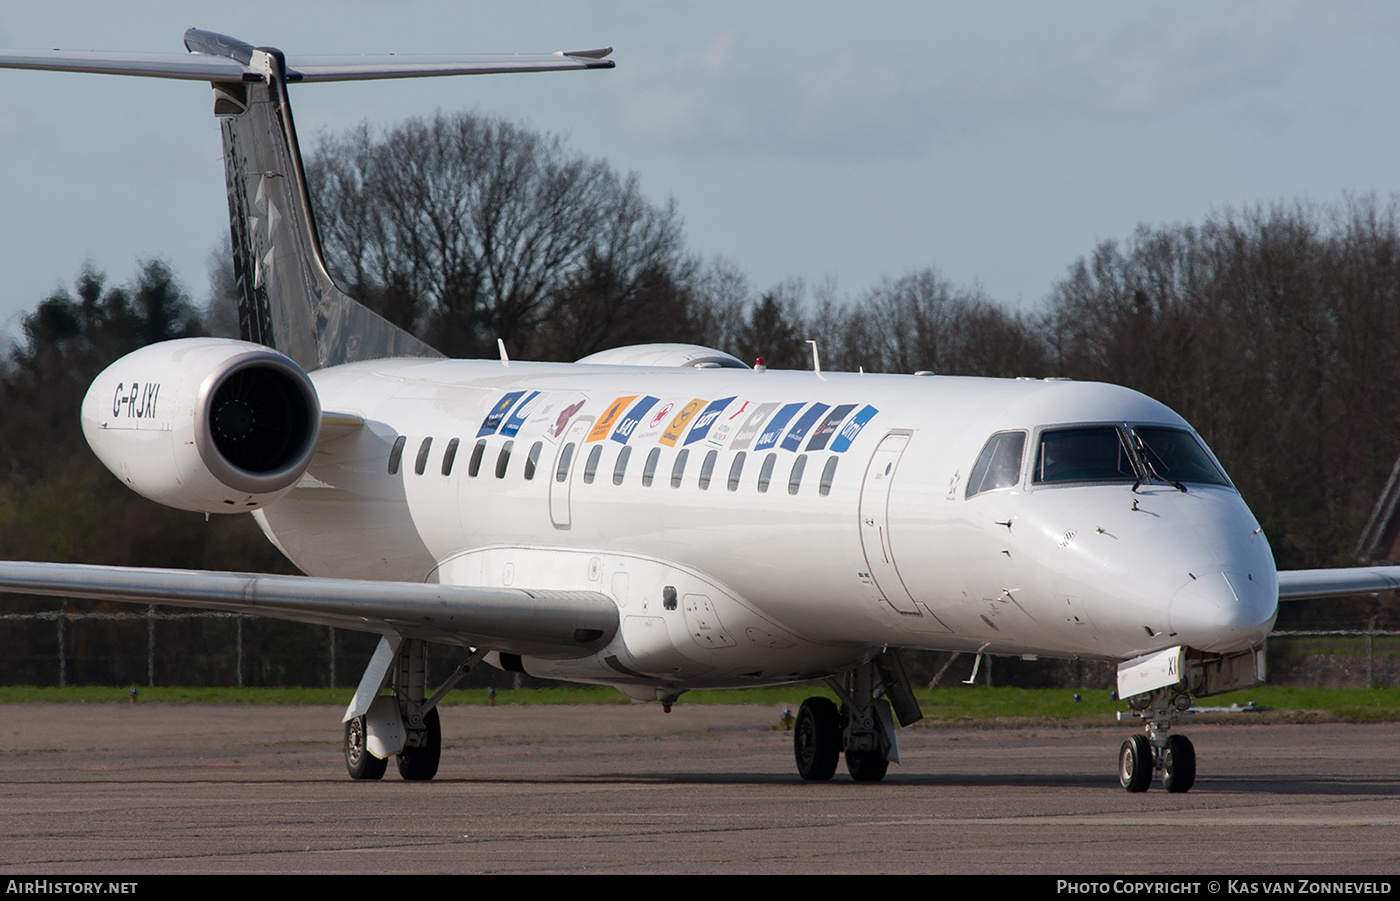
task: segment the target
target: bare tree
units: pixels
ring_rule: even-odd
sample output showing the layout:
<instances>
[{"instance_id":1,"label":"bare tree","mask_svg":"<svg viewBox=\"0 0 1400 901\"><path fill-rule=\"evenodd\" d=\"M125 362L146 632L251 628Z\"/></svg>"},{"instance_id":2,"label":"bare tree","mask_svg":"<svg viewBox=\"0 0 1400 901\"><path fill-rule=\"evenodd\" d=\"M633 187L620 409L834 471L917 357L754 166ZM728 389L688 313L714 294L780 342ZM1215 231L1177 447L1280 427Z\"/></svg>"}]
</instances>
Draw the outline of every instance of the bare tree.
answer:
<instances>
[{"instance_id":1,"label":"bare tree","mask_svg":"<svg viewBox=\"0 0 1400 901\"><path fill-rule=\"evenodd\" d=\"M500 119L462 113L408 121L379 136L364 125L342 136L325 138L307 166L329 267L345 288L390 319L452 355L489 355L498 336L518 354L550 359L578 355L674 328L696 265L684 250L681 222L672 204L660 208L644 200L636 176L622 177L604 162L569 151L561 141Z\"/></svg>"}]
</instances>

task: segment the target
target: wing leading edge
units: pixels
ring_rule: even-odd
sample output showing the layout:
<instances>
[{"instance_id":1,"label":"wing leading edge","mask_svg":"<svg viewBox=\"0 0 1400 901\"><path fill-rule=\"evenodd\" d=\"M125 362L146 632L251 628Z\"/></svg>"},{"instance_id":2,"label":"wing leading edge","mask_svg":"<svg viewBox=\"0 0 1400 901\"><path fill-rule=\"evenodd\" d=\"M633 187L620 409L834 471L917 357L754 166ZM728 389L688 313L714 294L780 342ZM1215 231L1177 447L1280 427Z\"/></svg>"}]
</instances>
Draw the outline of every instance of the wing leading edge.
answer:
<instances>
[{"instance_id":1,"label":"wing leading edge","mask_svg":"<svg viewBox=\"0 0 1400 901\"><path fill-rule=\"evenodd\" d=\"M619 624L618 608L611 598L598 592L469 587L435 584L331 579L229 572L186 571L52 563L0 562L0 591L145 604L162 604L264 616L363 631L385 633L537 657L580 658L602 649L616 634Z\"/></svg>"},{"instance_id":2,"label":"wing leading edge","mask_svg":"<svg viewBox=\"0 0 1400 901\"><path fill-rule=\"evenodd\" d=\"M1282 571L1277 573L1280 601L1349 596L1353 595L1400 590L1400 566L1380 566L1359 568Z\"/></svg>"}]
</instances>

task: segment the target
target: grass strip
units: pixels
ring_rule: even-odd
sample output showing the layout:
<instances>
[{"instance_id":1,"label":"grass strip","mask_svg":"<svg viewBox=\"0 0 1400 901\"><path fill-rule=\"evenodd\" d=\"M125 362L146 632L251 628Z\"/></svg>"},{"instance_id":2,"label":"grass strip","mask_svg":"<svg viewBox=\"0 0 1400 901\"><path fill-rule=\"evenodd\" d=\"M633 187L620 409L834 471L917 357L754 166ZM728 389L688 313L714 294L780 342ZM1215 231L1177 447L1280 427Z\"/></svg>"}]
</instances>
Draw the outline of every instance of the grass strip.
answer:
<instances>
[{"instance_id":1,"label":"grass strip","mask_svg":"<svg viewBox=\"0 0 1400 901\"><path fill-rule=\"evenodd\" d=\"M1127 708L1106 690L991 688L977 686L917 691L926 721L932 724L977 721L1038 722L1087 725L1113 722L1116 712ZM1245 718L1267 713L1273 720L1381 722L1400 722L1400 688L1309 688L1267 686L1198 701L1202 718L1234 717L1230 714L1217 714L1210 710L1235 706L1254 709L1237 715ZM137 703L267 704L344 706L353 692L351 688L222 688L157 687L137 689ZM748 704L795 710L806 697L817 695L835 698L824 686L800 685L735 690L687 692L677 704ZM130 686L114 687L90 686L66 687L0 686L0 703L113 703L130 701ZM495 705L626 704L630 699L608 687L563 686L548 688L496 691ZM487 689L461 689L448 694L443 706L488 704Z\"/></svg>"}]
</instances>

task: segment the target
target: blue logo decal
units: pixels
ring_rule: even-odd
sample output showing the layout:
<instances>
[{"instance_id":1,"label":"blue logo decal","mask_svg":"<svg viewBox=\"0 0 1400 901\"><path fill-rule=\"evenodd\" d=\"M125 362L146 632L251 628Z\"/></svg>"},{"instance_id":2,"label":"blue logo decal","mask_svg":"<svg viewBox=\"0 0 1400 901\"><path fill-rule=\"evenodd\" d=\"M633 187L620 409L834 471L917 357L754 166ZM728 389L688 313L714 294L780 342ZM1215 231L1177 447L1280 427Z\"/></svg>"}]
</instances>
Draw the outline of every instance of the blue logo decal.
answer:
<instances>
[{"instance_id":1,"label":"blue logo decal","mask_svg":"<svg viewBox=\"0 0 1400 901\"><path fill-rule=\"evenodd\" d=\"M625 445L646 414L655 404L659 402L659 398L651 396L645 396L641 401L637 402L621 421L611 435L611 439Z\"/></svg>"},{"instance_id":2,"label":"blue logo decal","mask_svg":"<svg viewBox=\"0 0 1400 901\"><path fill-rule=\"evenodd\" d=\"M826 416L812 433L812 437L806 448L807 452L824 450L832 435L836 432L838 424L855 408L855 404L839 405Z\"/></svg>"},{"instance_id":3,"label":"blue logo decal","mask_svg":"<svg viewBox=\"0 0 1400 901\"><path fill-rule=\"evenodd\" d=\"M802 440L811 426L829 407L825 404L816 403L793 425L780 447L785 450L794 451L798 450Z\"/></svg>"},{"instance_id":4,"label":"blue logo decal","mask_svg":"<svg viewBox=\"0 0 1400 901\"><path fill-rule=\"evenodd\" d=\"M761 434L759 442L754 447L754 451L760 451L774 446L781 435L783 430L794 415L804 406L805 402L787 404L781 408Z\"/></svg>"},{"instance_id":5,"label":"blue logo decal","mask_svg":"<svg viewBox=\"0 0 1400 901\"><path fill-rule=\"evenodd\" d=\"M506 414L516 402L524 395L525 391L521 390L504 395L494 406L483 422L478 432L477 437L495 434Z\"/></svg>"},{"instance_id":6,"label":"blue logo decal","mask_svg":"<svg viewBox=\"0 0 1400 901\"><path fill-rule=\"evenodd\" d=\"M841 428L836 438L832 441L830 450L838 453L846 451L865 425L879 411L872 406L866 405L849 421Z\"/></svg>"},{"instance_id":7,"label":"blue logo decal","mask_svg":"<svg viewBox=\"0 0 1400 901\"><path fill-rule=\"evenodd\" d=\"M710 402L703 412L698 415L683 445L684 446L703 439L726 406L734 400L736 395Z\"/></svg>"}]
</instances>

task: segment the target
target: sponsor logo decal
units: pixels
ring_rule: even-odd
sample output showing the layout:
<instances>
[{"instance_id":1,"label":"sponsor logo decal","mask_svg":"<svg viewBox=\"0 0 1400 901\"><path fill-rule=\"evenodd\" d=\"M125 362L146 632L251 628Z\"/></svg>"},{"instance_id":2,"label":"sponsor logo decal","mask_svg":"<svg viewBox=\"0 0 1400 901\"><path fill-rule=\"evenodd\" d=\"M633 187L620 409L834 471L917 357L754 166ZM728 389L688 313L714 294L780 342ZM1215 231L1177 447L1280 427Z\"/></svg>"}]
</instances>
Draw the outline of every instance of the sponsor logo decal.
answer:
<instances>
[{"instance_id":1,"label":"sponsor logo decal","mask_svg":"<svg viewBox=\"0 0 1400 901\"><path fill-rule=\"evenodd\" d=\"M778 406L777 402L760 405L750 413L735 433L731 446L732 450L745 450L761 428L763 423Z\"/></svg>"},{"instance_id":2,"label":"sponsor logo decal","mask_svg":"<svg viewBox=\"0 0 1400 901\"><path fill-rule=\"evenodd\" d=\"M526 417L531 411L533 406L542 395L540 391L532 391L521 404L520 403L506 420L499 433L506 437L515 437Z\"/></svg>"},{"instance_id":3,"label":"sponsor logo decal","mask_svg":"<svg viewBox=\"0 0 1400 901\"><path fill-rule=\"evenodd\" d=\"M798 450L802 440L815 421L829 408L826 404L816 403L804 413L800 419L794 424L782 442L781 448L785 450L794 451Z\"/></svg>"},{"instance_id":4,"label":"sponsor logo decal","mask_svg":"<svg viewBox=\"0 0 1400 901\"><path fill-rule=\"evenodd\" d=\"M813 430L811 438L806 448L807 452L823 450L830 439L835 433L840 422L855 408L856 404L844 404L836 407L822 419L819 425Z\"/></svg>"},{"instance_id":5,"label":"sponsor logo decal","mask_svg":"<svg viewBox=\"0 0 1400 901\"><path fill-rule=\"evenodd\" d=\"M735 399L734 395L710 403L696 419L684 443L685 446L704 439L722 412Z\"/></svg>"},{"instance_id":6,"label":"sponsor logo decal","mask_svg":"<svg viewBox=\"0 0 1400 901\"><path fill-rule=\"evenodd\" d=\"M682 408L671 421L659 440L659 443L673 447L689 422L705 406L705 400L698 398L694 398Z\"/></svg>"},{"instance_id":7,"label":"sponsor logo decal","mask_svg":"<svg viewBox=\"0 0 1400 901\"><path fill-rule=\"evenodd\" d=\"M477 437L495 434L509 410L526 392L522 390L508 393L502 397L491 409L478 431Z\"/></svg>"},{"instance_id":8,"label":"sponsor logo decal","mask_svg":"<svg viewBox=\"0 0 1400 901\"><path fill-rule=\"evenodd\" d=\"M645 396L621 420L611 436L612 440L622 444L626 444L650 409L659 402L659 398L651 396Z\"/></svg>"},{"instance_id":9,"label":"sponsor logo decal","mask_svg":"<svg viewBox=\"0 0 1400 901\"><path fill-rule=\"evenodd\" d=\"M785 404L762 431L758 442L753 450L758 451L773 447L777 442L787 424L798 411L804 406L805 402Z\"/></svg>"},{"instance_id":10,"label":"sponsor logo decal","mask_svg":"<svg viewBox=\"0 0 1400 901\"><path fill-rule=\"evenodd\" d=\"M830 448L834 452L840 453L847 450L863 428L879 410L867 404L840 429Z\"/></svg>"},{"instance_id":11,"label":"sponsor logo decal","mask_svg":"<svg viewBox=\"0 0 1400 901\"><path fill-rule=\"evenodd\" d=\"M603 440L631 403L636 399L636 395L616 398L599 418L585 441L592 442Z\"/></svg>"}]
</instances>

